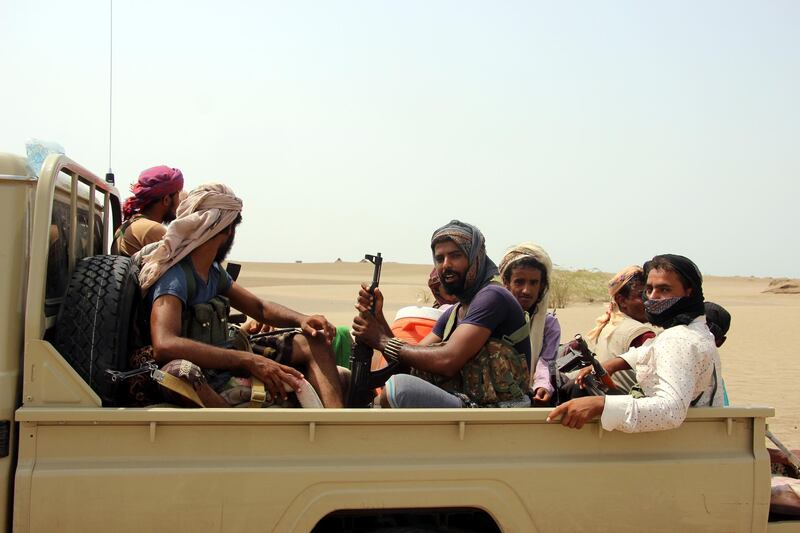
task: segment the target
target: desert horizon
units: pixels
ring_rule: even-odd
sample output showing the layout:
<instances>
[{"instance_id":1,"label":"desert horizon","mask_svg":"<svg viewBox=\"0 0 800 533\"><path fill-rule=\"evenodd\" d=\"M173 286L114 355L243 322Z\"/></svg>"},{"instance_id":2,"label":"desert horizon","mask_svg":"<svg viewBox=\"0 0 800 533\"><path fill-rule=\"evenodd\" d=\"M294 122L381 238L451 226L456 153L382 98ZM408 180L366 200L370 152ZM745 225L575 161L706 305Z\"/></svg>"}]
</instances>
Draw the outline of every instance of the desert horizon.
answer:
<instances>
[{"instance_id":1,"label":"desert horizon","mask_svg":"<svg viewBox=\"0 0 800 533\"><path fill-rule=\"evenodd\" d=\"M767 421L771 429L789 448L800 448L800 408L797 391L800 380L800 365L795 359L797 350L785 340L785 333L800 323L800 294L790 292L797 286L795 281L784 278L709 275L704 277L704 291L706 300L718 303L730 312L732 319L726 343L719 349L723 374L731 405L766 405L776 408L776 416ZM372 279L372 263L336 261L329 263L271 263L243 262L239 282L260 297L277 302L302 312L324 314L333 324L349 326L355 313L354 304L359 284ZM397 309L412 305L430 305L432 300L426 284L431 265L383 262L380 287L385 297L385 316L391 324ZM556 310L564 342L578 333L584 334L593 327L596 317L604 311L605 301L594 297L587 299L576 296L567 306ZM594 272L599 277L607 279L611 274ZM776 288L788 293L762 292ZM776 279L782 283L770 286Z\"/></svg>"}]
</instances>

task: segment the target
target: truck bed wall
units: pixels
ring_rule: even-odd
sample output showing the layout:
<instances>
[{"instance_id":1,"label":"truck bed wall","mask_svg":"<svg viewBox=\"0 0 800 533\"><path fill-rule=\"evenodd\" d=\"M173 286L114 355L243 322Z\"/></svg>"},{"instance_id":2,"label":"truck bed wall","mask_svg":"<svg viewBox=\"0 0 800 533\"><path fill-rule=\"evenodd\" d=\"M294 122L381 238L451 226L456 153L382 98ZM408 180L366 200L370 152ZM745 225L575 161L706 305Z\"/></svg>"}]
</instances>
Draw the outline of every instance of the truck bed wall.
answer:
<instances>
[{"instance_id":1,"label":"truck bed wall","mask_svg":"<svg viewBox=\"0 0 800 533\"><path fill-rule=\"evenodd\" d=\"M763 442L764 418L773 414L770 408L693 408L686 422L677 430L633 435L601 431L596 422L577 431L544 422L549 410L412 410L396 411L109 409L23 408L16 414L21 421L20 460L16 481L15 528L21 531L192 531L217 530L308 531L324 516L335 510L418 507L474 507L488 511L504 531L764 531L769 503L769 464Z\"/></svg>"},{"instance_id":2,"label":"truck bed wall","mask_svg":"<svg viewBox=\"0 0 800 533\"><path fill-rule=\"evenodd\" d=\"M21 358L23 343L24 308L28 262L28 249L32 211L33 193L36 183L35 179L27 176L22 158L1 157L0 162L0 210L3 222L0 243L0 318L0 422L10 430L8 455L0 458L0 523L4 526L10 522L11 484L16 452L16 431L13 423L15 410L19 404Z\"/></svg>"}]
</instances>

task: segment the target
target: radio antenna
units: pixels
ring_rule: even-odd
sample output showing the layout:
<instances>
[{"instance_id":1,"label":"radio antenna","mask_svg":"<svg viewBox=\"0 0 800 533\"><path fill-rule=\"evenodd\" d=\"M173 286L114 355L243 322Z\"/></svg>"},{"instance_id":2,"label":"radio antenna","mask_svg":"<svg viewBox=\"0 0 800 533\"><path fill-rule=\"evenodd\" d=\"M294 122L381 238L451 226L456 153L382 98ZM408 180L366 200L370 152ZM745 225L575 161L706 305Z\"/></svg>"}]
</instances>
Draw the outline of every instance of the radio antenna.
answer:
<instances>
[{"instance_id":1,"label":"radio antenna","mask_svg":"<svg viewBox=\"0 0 800 533\"><path fill-rule=\"evenodd\" d=\"M112 106L113 86L113 0L109 0L110 4L109 33L109 105L108 144L108 171L105 177L106 181L111 184L115 184L115 177L112 168L112 114L113 110Z\"/></svg>"}]
</instances>

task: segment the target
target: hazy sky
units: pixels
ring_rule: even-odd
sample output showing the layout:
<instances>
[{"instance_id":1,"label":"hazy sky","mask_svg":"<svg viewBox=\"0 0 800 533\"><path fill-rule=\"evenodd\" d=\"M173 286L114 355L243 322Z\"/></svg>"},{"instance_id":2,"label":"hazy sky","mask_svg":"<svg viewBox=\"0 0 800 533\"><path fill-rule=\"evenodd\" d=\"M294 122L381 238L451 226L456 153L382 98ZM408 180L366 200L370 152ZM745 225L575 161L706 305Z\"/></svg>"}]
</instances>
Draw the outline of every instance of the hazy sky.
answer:
<instances>
[{"instance_id":1,"label":"hazy sky","mask_svg":"<svg viewBox=\"0 0 800 533\"><path fill-rule=\"evenodd\" d=\"M473 1L126 1L114 1L112 165L122 194L142 169L159 164L180 167L190 188L206 181L225 181L244 201L244 219L231 257L257 261L312 261L353 260L381 250L387 261L429 262L431 231L455 217L482 228L490 255L498 262L505 247L527 239L543 244L558 265L614 271L663 251L688 255L708 274L800 276L800 245L797 203L800 196L800 1L543 2ZM0 150L23 154L26 140L33 137L59 142L73 159L102 176L108 165L109 1L0 0Z\"/></svg>"}]
</instances>

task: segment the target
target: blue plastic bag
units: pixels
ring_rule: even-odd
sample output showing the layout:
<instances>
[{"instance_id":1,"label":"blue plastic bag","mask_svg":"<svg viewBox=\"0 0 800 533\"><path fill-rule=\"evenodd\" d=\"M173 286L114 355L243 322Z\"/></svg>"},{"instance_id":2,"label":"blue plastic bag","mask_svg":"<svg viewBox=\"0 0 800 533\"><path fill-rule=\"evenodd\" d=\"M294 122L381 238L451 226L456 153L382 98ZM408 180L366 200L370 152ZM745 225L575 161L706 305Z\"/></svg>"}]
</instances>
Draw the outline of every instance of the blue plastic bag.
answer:
<instances>
[{"instance_id":1,"label":"blue plastic bag","mask_svg":"<svg viewBox=\"0 0 800 533\"><path fill-rule=\"evenodd\" d=\"M27 164L31 174L38 176L45 160L50 154L65 154L64 148L58 143L32 138L26 142Z\"/></svg>"}]
</instances>

